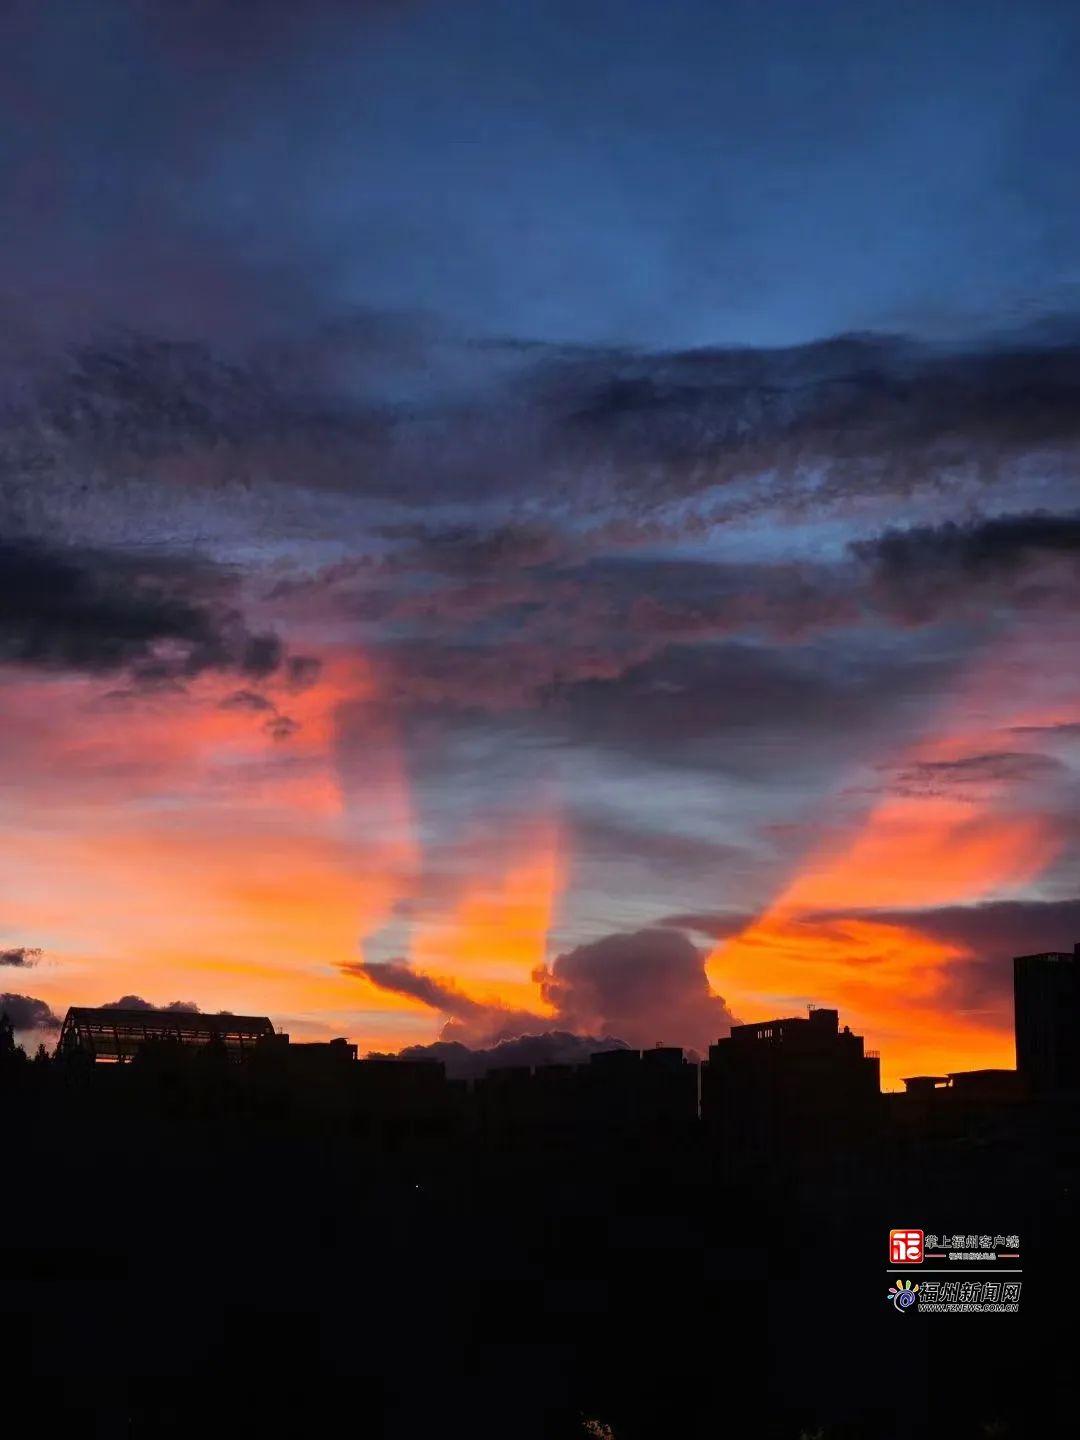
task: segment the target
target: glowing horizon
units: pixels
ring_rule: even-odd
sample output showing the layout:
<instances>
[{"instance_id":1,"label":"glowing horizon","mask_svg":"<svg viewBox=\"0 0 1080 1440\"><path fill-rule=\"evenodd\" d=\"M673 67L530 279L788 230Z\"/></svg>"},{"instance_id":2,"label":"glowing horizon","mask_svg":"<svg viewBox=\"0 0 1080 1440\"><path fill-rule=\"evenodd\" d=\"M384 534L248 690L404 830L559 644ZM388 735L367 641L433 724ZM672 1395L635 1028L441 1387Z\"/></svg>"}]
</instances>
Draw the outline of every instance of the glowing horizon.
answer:
<instances>
[{"instance_id":1,"label":"glowing horizon","mask_svg":"<svg viewBox=\"0 0 1080 1440\"><path fill-rule=\"evenodd\" d=\"M300 1034L342 1033L373 1051L435 1039L446 1016L343 969L358 958L402 960L477 1003L557 1022L536 980L554 958L553 937L574 890L573 856L565 851L557 790L547 783L541 812L510 814L454 835L455 875L425 888L424 846L392 723L372 668L327 652L318 682L299 695L278 696L298 726L287 748L258 728L265 711L216 680L185 700L190 719L178 725L174 701L105 701L88 681L7 681L5 725L23 758L28 795L40 796L40 766L62 769L68 780L46 816L7 838L7 933L44 947L47 958L33 970L34 992L57 1010L137 994L159 1005L178 999L243 1013L264 1012ZM1012 1028L1001 1019L961 1013L946 995L951 965L974 958L970 948L926 935L896 913L982 901L1020 892L1054 860L1061 842L1048 818L1016 811L1014 787L990 776L956 793L886 793L859 820L809 852L754 921L710 952L705 969L739 1020L757 1021L827 1003L882 1056L883 1082L893 1088L902 1075L1012 1064ZM1055 722L998 694L984 729L970 726L1005 662L1001 651L972 668L925 735L889 763L894 774L992 753L999 732ZM44 690L82 713L77 742L36 725ZM123 763L129 802L118 812L72 809ZM378 759L339 756L343 715L364 729ZM367 947L403 907L408 919L393 958ZM123 743L113 741L118 708L123 717Z\"/></svg>"}]
</instances>

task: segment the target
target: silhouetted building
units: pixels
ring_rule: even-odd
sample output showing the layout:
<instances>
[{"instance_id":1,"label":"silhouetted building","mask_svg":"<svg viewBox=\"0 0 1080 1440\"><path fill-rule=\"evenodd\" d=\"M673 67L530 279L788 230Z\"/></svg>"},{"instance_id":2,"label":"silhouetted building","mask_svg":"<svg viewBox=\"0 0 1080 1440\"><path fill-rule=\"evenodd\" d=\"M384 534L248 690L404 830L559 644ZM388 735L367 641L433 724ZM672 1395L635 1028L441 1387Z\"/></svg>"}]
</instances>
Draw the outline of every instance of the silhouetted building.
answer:
<instances>
[{"instance_id":1,"label":"silhouetted building","mask_svg":"<svg viewBox=\"0 0 1080 1440\"><path fill-rule=\"evenodd\" d=\"M923 1097L933 1094L948 1087L950 1078L946 1075L922 1075L903 1078L902 1082L905 1088L905 1094L910 1096Z\"/></svg>"},{"instance_id":2,"label":"silhouetted building","mask_svg":"<svg viewBox=\"0 0 1080 1440\"><path fill-rule=\"evenodd\" d=\"M1079 942L1072 952L1048 952L1014 957L1014 993L1017 1070L1033 1093L1043 1093L1080 1090L1080 946Z\"/></svg>"},{"instance_id":3,"label":"silhouetted building","mask_svg":"<svg viewBox=\"0 0 1080 1440\"><path fill-rule=\"evenodd\" d=\"M855 1139L870 1132L879 1117L880 1102L879 1058L865 1051L863 1038L839 1027L837 1010L811 1007L807 1018L785 1018L732 1027L730 1035L710 1047L708 1061L702 1072L702 1118L711 1136L728 1149L750 1153L769 1148L812 1149L834 1141Z\"/></svg>"},{"instance_id":4,"label":"silhouetted building","mask_svg":"<svg viewBox=\"0 0 1080 1440\"><path fill-rule=\"evenodd\" d=\"M949 1088L953 1094L964 1100L994 1103L1022 1098L1023 1090L1018 1073L1015 1069L993 1068L984 1068L975 1070L948 1073Z\"/></svg>"},{"instance_id":5,"label":"silhouetted building","mask_svg":"<svg viewBox=\"0 0 1080 1440\"><path fill-rule=\"evenodd\" d=\"M670 1137L688 1134L696 1123L698 1111L698 1067L688 1062L678 1047L658 1047L643 1051L623 1047L591 1054L586 1065L548 1064L532 1068L519 1066L494 1068L474 1083L473 1095L478 1121L490 1140L526 1137L539 1146L574 1142L601 1143L618 1137L629 1141L650 1131Z\"/></svg>"},{"instance_id":6,"label":"silhouetted building","mask_svg":"<svg viewBox=\"0 0 1080 1440\"><path fill-rule=\"evenodd\" d=\"M288 1034L275 1037L286 1041L291 1062L303 1066L328 1066L335 1067L343 1063L356 1062L358 1057L358 1046L341 1036L324 1042L291 1042Z\"/></svg>"},{"instance_id":7,"label":"silhouetted building","mask_svg":"<svg viewBox=\"0 0 1080 1440\"><path fill-rule=\"evenodd\" d=\"M232 1059L252 1051L275 1032L269 1018L223 1014L211 1015L191 1011L169 1010L73 1007L68 1011L57 1044L57 1055L84 1054L98 1062L123 1063L130 1060L149 1042L177 1045L184 1049L204 1049L213 1045L222 1045Z\"/></svg>"},{"instance_id":8,"label":"silhouetted building","mask_svg":"<svg viewBox=\"0 0 1080 1440\"><path fill-rule=\"evenodd\" d=\"M395 1058L366 1058L349 1068L353 1105L354 1128L357 1134L393 1147L410 1143L425 1144L447 1133L457 1117L461 1101L460 1088L447 1080L444 1063L431 1060L399 1060Z\"/></svg>"},{"instance_id":9,"label":"silhouetted building","mask_svg":"<svg viewBox=\"0 0 1080 1440\"><path fill-rule=\"evenodd\" d=\"M1015 1069L995 1069L989 1068L969 1071L951 1072L943 1076L916 1076L903 1079L906 1094L920 1096L945 1093L968 1100L993 1101L1012 1100L1022 1093L1018 1073Z\"/></svg>"},{"instance_id":10,"label":"silhouetted building","mask_svg":"<svg viewBox=\"0 0 1080 1440\"><path fill-rule=\"evenodd\" d=\"M671 1138L691 1132L698 1118L698 1091L697 1066L687 1061L681 1048L658 1046L644 1050L617 1049L591 1054L589 1064L581 1071L584 1118L596 1136L623 1134L630 1137L651 1134Z\"/></svg>"},{"instance_id":11,"label":"silhouetted building","mask_svg":"<svg viewBox=\"0 0 1080 1440\"><path fill-rule=\"evenodd\" d=\"M1015 1124L1028 1093L1017 1071L1010 1069L980 1069L945 1074L908 1077L903 1080L905 1091L887 1096L888 1115L899 1133L918 1139L970 1137L987 1137Z\"/></svg>"}]
</instances>

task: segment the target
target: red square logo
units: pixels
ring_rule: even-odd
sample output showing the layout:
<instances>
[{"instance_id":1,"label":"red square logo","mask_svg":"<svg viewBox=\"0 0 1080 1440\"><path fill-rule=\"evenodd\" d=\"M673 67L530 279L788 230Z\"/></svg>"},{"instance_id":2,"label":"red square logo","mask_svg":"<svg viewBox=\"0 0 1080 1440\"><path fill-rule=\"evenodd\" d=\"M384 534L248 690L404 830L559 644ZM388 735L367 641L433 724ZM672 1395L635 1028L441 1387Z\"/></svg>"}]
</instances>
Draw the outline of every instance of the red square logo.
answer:
<instances>
[{"instance_id":1,"label":"red square logo","mask_svg":"<svg viewBox=\"0 0 1080 1440\"><path fill-rule=\"evenodd\" d=\"M889 1232L889 1255L891 1263L922 1263L923 1257L924 1231L909 1229L894 1229Z\"/></svg>"}]
</instances>

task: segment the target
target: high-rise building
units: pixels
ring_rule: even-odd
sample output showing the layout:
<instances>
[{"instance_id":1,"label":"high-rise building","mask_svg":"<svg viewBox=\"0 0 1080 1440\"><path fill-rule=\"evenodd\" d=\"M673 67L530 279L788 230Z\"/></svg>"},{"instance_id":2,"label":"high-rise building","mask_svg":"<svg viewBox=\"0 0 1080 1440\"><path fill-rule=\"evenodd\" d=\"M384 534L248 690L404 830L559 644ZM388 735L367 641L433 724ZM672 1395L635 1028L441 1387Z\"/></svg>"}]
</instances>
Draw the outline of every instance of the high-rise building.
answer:
<instances>
[{"instance_id":1,"label":"high-rise building","mask_svg":"<svg viewBox=\"0 0 1080 1440\"><path fill-rule=\"evenodd\" d=\"M1080 946L1079 942L1072 952L1046 952L1014 957L1014 995L1017 1068L1024 1082L1033 1093L1080 1090Z\"/></svg>"},{"instance_id":2,"label":"high-rise building","mask_svg":"<svg viewBox=\"0 0 1080 1440\"><path fill-rule=\"evenodd\" d=\"M717 1142L737 1152L774 1148L801 1149L859 1137L875 1126L880 1106L880 1073L878 1055L864 1051L864 1038L840 1027L837 1010L812 1007L806 1018L794 1017L732 1027L730 1035L710 1047L708 1061L702 1072L702 1120Z\"/></svg>"}]
</instances>

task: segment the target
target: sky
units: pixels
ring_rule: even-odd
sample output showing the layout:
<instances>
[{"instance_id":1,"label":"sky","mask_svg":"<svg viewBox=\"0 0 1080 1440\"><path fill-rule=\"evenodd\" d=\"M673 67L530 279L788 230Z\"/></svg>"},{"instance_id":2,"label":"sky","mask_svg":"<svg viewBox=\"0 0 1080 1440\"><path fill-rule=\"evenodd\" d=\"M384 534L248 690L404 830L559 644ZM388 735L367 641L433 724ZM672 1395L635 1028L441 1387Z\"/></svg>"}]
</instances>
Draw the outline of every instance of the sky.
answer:
<instances>
[{"instance_id":1,"label":"sky","mask_svg":"<svg viewBox=\"0 0 1080 1440\"><path fill-rule=\"evenodd\" d=\"M1080 691L1076 610L1080 581L1080 198L1075 157L1080 11L1064 4L575 0L193 3L95 0L73 7L13 0L0 24L0 991L25 1038L50 1038L68 1005L140 1000L269 1015L299 1040L348 1034L366 1054L454 1041L483 1051L544 1033L565 1054L604 1038L704 1050L731 1025L830 1005L881 1054L884 1078L1013 1063L1010 956L1080 940Z\"/></svg>"}]
</instances>

